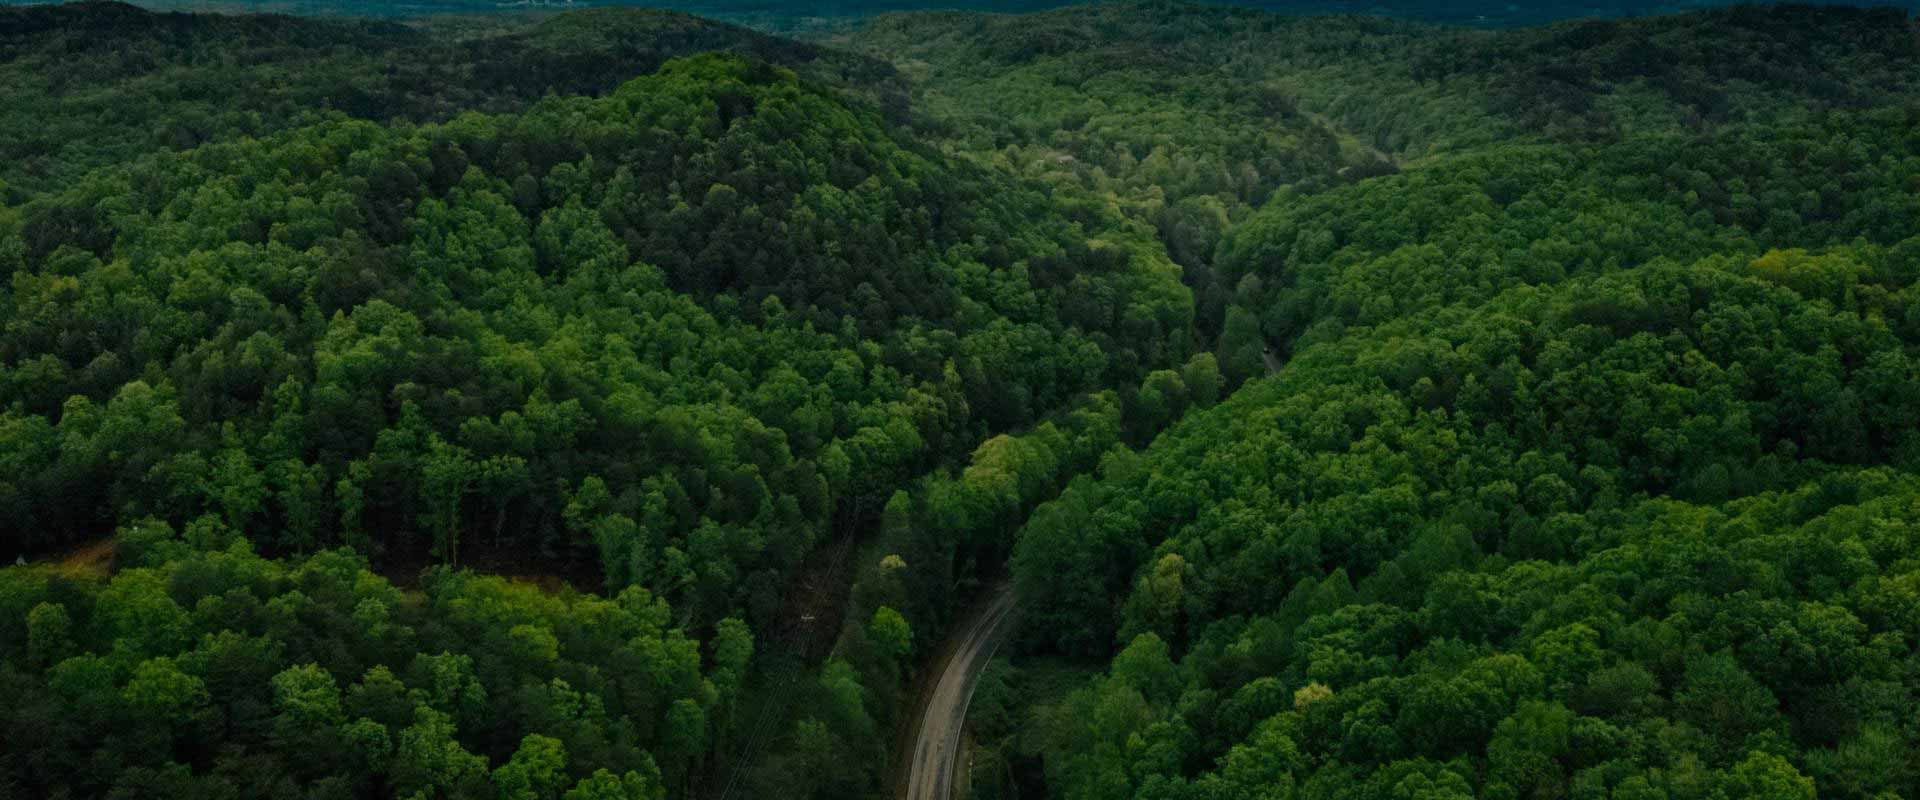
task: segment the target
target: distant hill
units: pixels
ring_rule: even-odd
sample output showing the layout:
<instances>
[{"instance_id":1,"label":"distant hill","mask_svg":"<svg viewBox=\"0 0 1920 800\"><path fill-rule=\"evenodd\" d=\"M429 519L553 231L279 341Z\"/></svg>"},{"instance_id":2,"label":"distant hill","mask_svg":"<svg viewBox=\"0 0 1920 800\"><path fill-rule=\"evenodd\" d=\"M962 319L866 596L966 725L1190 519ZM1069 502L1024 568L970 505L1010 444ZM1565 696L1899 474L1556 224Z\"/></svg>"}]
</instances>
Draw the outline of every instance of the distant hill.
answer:
<instances>
[{"instance_id":1,"label":"distant hill","mask_svg":"<svg viewBox=\"0 0 1920 800\"><path fill-rule=\"evenodd\" d=\"M237 0L152 0L141 5L160 9L242 11L380 17L403 17L434 14L609 7L659 8L746 23L769 30L786 31L816 28L876 14L903 11L956 10L1021 13L1088 3L1065 0L836 0L829 2L779 2L775 0L633 0L610 2L555 2L551 0L272 0L248 2ZM1363 14L1478 27L1508 27L1537 25L1566 19L1592 17L1631 17L1684 12L1740 4L1731 0L1552 0L1520 3L1503 0L1219 0L1208 4L1241 6L1289 14ZM1912 12L1920 9L1920 0L1865 2L1858 0L1811 0L1807 5L1893 6ZM0 5L22 4L17 0L0 0Z\"/></svg>"},{"instance_id":2,"label":"distant hill","mask_svg":"<svg viewBox=\"0 0 1920 800\"><path fill-rule=\"evenodd\" d=\"M428 25L286 16L159 13L116 2L88 2L0 9L0 105L23 112L0 118L0 178L16 195L43 192L94 168L157 149L182 149L237 135L259 136L309 116L332 111L374 121L444 119L462 111L511 112L547 95L600 95L679 56L721 50L792 69L814 82L846 89L883 108L900 109L891 66L878 60L843 54L733 25L671 12L635 9L588 9L544 18L504 17L492 24Z\"/></svg>"}]
</instances>

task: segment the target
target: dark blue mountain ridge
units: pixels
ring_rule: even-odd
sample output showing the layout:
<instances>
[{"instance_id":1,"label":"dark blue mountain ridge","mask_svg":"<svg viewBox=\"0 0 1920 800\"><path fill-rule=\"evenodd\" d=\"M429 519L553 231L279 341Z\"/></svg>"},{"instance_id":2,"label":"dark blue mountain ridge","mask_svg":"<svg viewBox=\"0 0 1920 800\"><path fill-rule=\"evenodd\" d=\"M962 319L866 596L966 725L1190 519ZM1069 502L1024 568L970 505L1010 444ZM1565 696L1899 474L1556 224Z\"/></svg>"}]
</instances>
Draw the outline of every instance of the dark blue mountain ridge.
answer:
<instances>
[{"instance_id":1,"label":"dark blue mountain ridge","mask_svg":"<svg viewBox=\"0 0 1920 800\"><path fill-rule=\"evenodd\" d=\"M406 17L436 14L616 6L673 10L779 30L811 28L889 12L948 10L1019 13L1084 4L1073 0L823 0L815 2L781 2L777 0L145 0L137 4L151 9L383 17ZM1218 0L1217 4L1256 8L1274 13L1375 15L1435 23L1481 27L1511 27L1536 25L1577 18L1621 18L1675 13L1739 4L1733 0L1553 0L1520 3L1501 0ZM1892 6L1913 13L1920 10L1920 0L1801 0L1804 5ZM0 6L37 4L20 0L0 0Z\"/></svg>"}]
</instances>

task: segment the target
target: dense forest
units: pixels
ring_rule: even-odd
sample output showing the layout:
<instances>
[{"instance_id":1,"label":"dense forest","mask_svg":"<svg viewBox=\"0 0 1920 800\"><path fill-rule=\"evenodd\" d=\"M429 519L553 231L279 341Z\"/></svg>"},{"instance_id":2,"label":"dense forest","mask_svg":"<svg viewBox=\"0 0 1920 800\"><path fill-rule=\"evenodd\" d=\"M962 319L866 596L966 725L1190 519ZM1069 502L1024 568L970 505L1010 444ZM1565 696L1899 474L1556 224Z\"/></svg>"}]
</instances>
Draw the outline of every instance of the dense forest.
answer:
<instances>
[{"instance_id":1,"label":"dense forest","mask_svg":"<svg viewBox=\"0 0 1920 800\"><path fill-rule=\"evenodd\" d=\"M15 199L75 182L92 169L124 163L155 149L185 150L213 140L267 135L335 112L373 121L440 122L464 112L510 113L524 110L546 95L602 95L676 57L723 50L796 70L814 82L860 89L866 102L898 109L900 92L889 65L694 17L663 12L599 10L544 19L537 24L454 18L421 28L394 23L265 16L157 14L119 3L93 2L0 10L0 103L13 111L0 117L0 177Z\"/></svg>"},{"instance_id":2,"label":"dense forest","mask_svg":"<svg viewBox=\"0 0 1920 800\"><path fill-rule=\"evenodd\" d=\"M1011 584L1020 621L974 691L964 786L969 797L1176 800L1315 798L1894 798L1920 795L1920 159L1920 32L1901 10L1766 5L1499 30L1159 2L1101 4L1013 15L938 11L768 25L797 39L674 12L618 9L388 21L171 13L89 2L0 10L0 558L0 755L0 797L854 798L895 796L925 691L948 664L946 635L999 585Z\"/></svg>"},{"instance_id":3,"label":"dense forest","mask_svg":"<svg viewBox=\"0 0 1920 800\"><path fill-rule=\"evenodd\" d=\"M1293 62L1332 81L1302 103L1409 160L1400 173L1270 201L1222 236L1210 262L1228 296L1216 354L1229 381L1250 381L1217 409L1192 413L1143 451L1118 451L1026 523L1013 562L1028 608L1027 649L1108 659L1109 665L1005 732L1000 759L1037 758L1058 797L1897 797L1917 792L1913 621L1893 611L1911 570L1916 429L1919 140L1908 90L1920 53L1903 17L1883 12L1742 9L1646 22L1574 24L1509 34L1456 34L1392 72L1349 80L1346 66ZM1364 92L1390 80L1495 126L1377 116ZM1421 125L1490 138L1422 135ZM1268 376L1270 348L1286 363Z\"/></svg>"}]
</instances>

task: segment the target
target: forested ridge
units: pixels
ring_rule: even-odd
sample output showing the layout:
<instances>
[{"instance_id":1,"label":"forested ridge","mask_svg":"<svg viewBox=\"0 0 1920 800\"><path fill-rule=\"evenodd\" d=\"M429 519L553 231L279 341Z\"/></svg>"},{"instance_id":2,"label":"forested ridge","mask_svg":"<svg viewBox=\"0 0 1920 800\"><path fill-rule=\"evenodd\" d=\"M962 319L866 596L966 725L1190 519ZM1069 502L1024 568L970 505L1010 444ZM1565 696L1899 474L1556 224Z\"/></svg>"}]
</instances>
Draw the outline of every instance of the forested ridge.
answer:
<instances>
[{"instance_id":1,"label":"forested ridge","mask_svg":"<svg viewBox=\"0 0 1920 800\"><path fill-rule=\"evenodd\" d=\"M1899 11L1776 5L1497 31L1152 2L1018 14L893 14L791 40L681 14L600 9L554 15L385 22L171 14L95 2L0 10L0 273L0 556L33 560L0 576L0 794L59 797L847 798L888 796L916 689L960 610L1009 572L1024 622L975 698L967 787L973 798L1891 798L1920 794L1915 512L1920 505L1920 35Z\"/></svg>"},{"instance_id":2,"label":"forested ridge","mask_svg":"<svg viewBox=\"0 0 1920 800\"><path fill-rule=\"evenodd\" d=\"M1912 621L1896 612L1911 572L1915 407L1916 118L1901 81L1849 80L1849 75L1913 75L1915 44L1904 18L1870 12L1744 9L1641 22L1572 24L1538 32L1467 36L1414 62L1414 84L1449 86L1508 127L1507 142L1444 140L1399 174L1271 202L1223 236L1212 266L1231 287L1217 349L1222 372L1248 384L1217 408L1189 415L1142 452L1115 454L1028 520L1013 565L1029 607L1028 648L1112 659L1086 686L1027 716L1001 757L1039 756L1049 790L1063 797L1897 797L1916 791ZM1372 119L1354 98L1336 98L1324 111L1378 137L1407 123ZM1785 53L1779 73L1740 59ZM1265 378L1268 347L1287 362Z\"/></svg>"},{"instance_id":3,"label":"forested ridge","mask_svg":"<svg viewBox=\"0 0 1920 800\"><path fill-rule=\"evenodd\" d=\"M588 585L656 617L659 634L778 631L781 594L810 552L876 518L889 495L919 473L964 459L984 435L1025 425L1089 392L1190 354L1190 302L1149 233L1096 206L1053 206L1043 188L944 157L886 130L877 108L763 62L711 55L673 62L602 97L546 97L521 114L462 114L440 125L380 124L335 112L282 131L149 154L38 195L7 213L5 505L10 552L45 552L119 531L123 567L111 584L160 593L140 607L162 617L226 602L272 608L290 590L285 578L186 582L171 576L200 553L261 552L294 560L259 568L298 574L306 554L336 565L346 586L375 597L322 599L342 630L323 646L350 652L378 609L404 604L353 560L406 564L418 552L454 568L477 549L531 567L583 562L601 579ZM85 794L159 774L198 793L262 793L236 759L260 759L259 779L312 789L283 760L299 751L258 724L215 736L180 721L268 688L238 679L186 695L139 743L100 742L123 766L100 773L54 755L100 735L85 726L60 739L24 736L18 783ZM112 685L187 659L208 635L253 635L269 666L298 668L308 659L261 615L185 620L149 646L132 649L84 591L56 578L18 582L9 641L27 644L26 615L72 620L73 652L115 653L90 673ZM346 794L492 792L472 765L505 764L522 734L567 740L547 728L427 703L373 719L397 742L407 721L435 725L445 763L401 786L398 745L368 755L362 780L327 784ZM717 744L716 693L696 671L651 712L612 706L594 736L653 752L663 773L640 779L685 794ZM387 654L321 662L321 681L347 686L378 662L405 679L408 653L436 654L449 645L403 638ZM656 727L620 729L653 711L666 712L688 754L663 764ZM480 686L500 699L552 674L481 670ZM580 757L563 787L634 759ZM358 717L329 715L318 736L360 736ZM581 669L626 671L607 650L586 650ZM22 709L15 732L44 722L43 709ZM571 682L604 695L617 690L598 678ZM54 681L63 659L47 659L37 681ZM75 725L122 723L107 713Z\"/></svg>"},{"instance_id":4,"label":"forested ridge","mask_svg":"<svg viewBox=\"0 0 1920 800\"><path fill-rule=\"evenodd\" d=\"M0 101L14 111L0 118L0 176L17 198L74 182L87 172L159 149L185 150L207 142L244 136L260 137L332 112L377 121L438 122L468 111L519 112L546 95L604 94L676 57L712 51L733 52L798 70L817 82L859 89L866 102L896 106L899 90L886 63L842 54L696 17L648 10L598 9L538 20L445 19L412 24L257 15L202 15L151 12L110 0L34 7L0 7Z\"/></svg>"}]
</instances>

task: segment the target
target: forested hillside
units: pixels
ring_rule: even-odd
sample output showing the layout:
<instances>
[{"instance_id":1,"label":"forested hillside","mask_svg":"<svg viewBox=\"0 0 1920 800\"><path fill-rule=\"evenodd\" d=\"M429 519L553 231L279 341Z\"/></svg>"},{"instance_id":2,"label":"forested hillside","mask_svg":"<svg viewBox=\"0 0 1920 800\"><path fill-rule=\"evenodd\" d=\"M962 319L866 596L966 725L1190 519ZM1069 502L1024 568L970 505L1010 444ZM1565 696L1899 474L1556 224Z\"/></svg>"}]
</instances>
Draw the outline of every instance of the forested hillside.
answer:
<instances>
[{"instance_id":1,"label":"forested hillside","mask_svg":"<svg viewBox=\"0 0 1920 800\"><path fill-rule=\"evenodd\" d=\"M1012 582L1020 627L973 700L964 784L970 798L1201 800L1305 798L1888 798L1920 795L1920 600L1920 34L1900 11L1778 6L1498 31L1159 2L1101 4L1029 14L913 13L817 26L806 43L674 13L611 9L396 22L170 14L95 2L0 11L0 559L0 628L0 797L538 798L891 797L950 626L992 587Z\"/></svg>"},{"instance_id":2,"label":"forested hillside","mask_svg":"<svg viewBox=\"0 0 1920 800\"><path fill-rule=\"evenodd\" d=\"M1899 587L1913 579L1914 454L1913 269L1911 239L1902 247L1773 252L1654 264L1554 286L1517 288L1482 306L1421 313L1303 350L1278 376L1256 381L1220 407L1184 422L1140 456L1116 457L1028 523L1015 560L1043 648L1102 653L1123 644L1109 672L1036 723L1050 783L1065 796L1211 797L1283 787L1286 796L1335 797L1357 785L1382 798L1414 785L1437 796L1640 796L1793 797L1910 795L1912 626Z\"/></svg>"},{"instance_id":3,"label":"forested hillside","mask_svg":"<svg viewBox=\"0 0 1920 800\"><path fill-rule=\"evenodd\" d=\"M664 601L637 587L608 598L571 594L555 597L496 578L436 571L417 594L404 594L345 549L285 562L262 559L232 533L202 528L182 542L156 523L126 532L112 580L76 580L16 569L0 585L9 666L0 675L10 699L0 733L7 741L5 788L25 796L328 798L369 797L663 798L682 790L725 724L736 716L754 640L740 620L722 622L706 645L687 636Z\"/></svg>"},{"instance_id":4,"label":"forested hillside","mask_svg":"<svg viewBox=\"0 0 1920 800\"><path fill-rule=\"evenodd\" d=\"M413 662L446 649L437 596L468 578L430 580L424 609L397 623L426 632L375 645L386 612L416 606L355 564L415 564L414 553L457 568L475 551L527 570L590 562L598 588L652 619L656 636L727 635L776 632L783 590L811 552L868 524L909 477L964 458L985 435L1030 423L1092 389L1130 380L1191 353L1191 302L1148 233L1097 207L1053 206L1041 188L939 155L887 129L873 108L764 62L704 55L672 63L603 97L546 98L519 115L463 114L442 125L380 124L335 114L280 132L141 156L9 209L0 225L6 271L0 494L9 558L118 534L124 551L113 585L155 594L124 614L103 607L86 581L27 572L10 579L8 652L26 654L38 634L26 618L63 620L59 656L9 662L20 690L43 700L16 708L10 731L38 725L78 657L109 687L188 663L207 635L255 636L257 670L306 669L299 681L346 687L378 663L405 679L402 696L458 664ZM88 794L164 780L214 787L252 758L264 781L304 782L292 742L230 715L266 684L189 667L154 678L183 693L155 713L212 720L142 728L139 743L99 742L86 725L119 726L124 706L76 720L72 735L6 761L15 785ZM338 792L483 792L527 732L567 741L555 729L492 717L477 699L462 713L444 703L406 704L383 715L323 714L314 734L373 747ZM591 726L631 726L658 710L666 726L584 732L619 750L575 757L567 784L651 750L661 774L634 779L688 793L719 736L706 733L722 697L695 672L646 708L624 706L604 677L567 679L599 700ZM548 684L570 658L595 675L626 669L601 645L561 643L562 661L487 672L494 646L477 639L449 651L473 656L488 697ZM497 618L545 642L567 626L536 597L509 594ZM405 777L408 736L437 736L434 775ZM299 585L313 552L354 596L333 597ZM240 559L256 577L237 576L219 559L198 579L198 552ZM67 757L95 748L119 766L101 771ZM151 622L168 633L136 647L127 640ZM326 643L300 644L330 617ZM288 591L322 604L306 614Z\"/></svg>"},{"instance_id":5,"label":"forested hillside","mask_svg":"<svg viewBox=\"0 0 1920 800\"><path fill-rule=\"evenodd\" d=\"M1913 33L1899 16L1787 9L1462 37L1415 64L1415 83L1467 87L1512 143L1448 143L1397 175L1274 201L1224 236L1213 265L1232 287L1218 349L1222 371L1247 385L1217 408L1191 415L1141 453L1118 453L1028 520L1014 555L1031 651L1094 655L1111 663L1081 689L1032 714L1003 756L1038 755L1050 791L1064 797L1887 797L1914 794L1916 733L1906 721L1919 657L1899 586L1911 581L1916 427L1920 189L1920 115L1901 94L1915 73ZM1713 54L1793 53L1778 73ZM1364 130L1363 102L1328 108ZM1268 377L1267 349L1287 362Z\"/></svg>"},{"instance_id":6,"label":"forested hillside","mask_svg":"<svg viewBox=\"0 0 1920 800\"><path fill-rule=\"evenodd\" d=\"M547 101L522 117L465 116L445 126L388 129L350 119L144 161L19 208L12 228L13 289L6 297L11 489L17 545L35 549L152 513L179 522L215 511L236 529L261 516L274 546L293 551L425 520L446 560L482 504L491 534L553 549L565 527L617 509L681 520L688 534L708 523L772 525L766 550L788 563L805 552L832 511L830 498L875 492L989 430L1023 423L1073 395L1183 349L1188 312L1171 269L1117 241L1090 240L1084 224L1049 212L1040 193L899 144L873 120L773 68L713 58L678 63L603 100ZM686 469L695 487L651 485L625 464L649 446L680 456L641 459L654 470ZM556 481L572 492L597 475L611 495L566 520ZM280 491L203 488L205 464L279 484ZM304 484L307 498L270 508L263 498Z\"/></svg>"},{"instance_id":7,"label":"forested hillside","mask_svg":"<svg viewBox=\"0 0 1920 800\"><path fill-rule=\"evenodd\" d=\"M469 111L497 113L523 110L546 95L605 94L635 76L652 72L670 58L712 51L732 52L798 70L812 80L858 91L867 101L899 109L899 90L887 65L703 19L665 12L607 9L543 19L516 17L456 26L452 20L423 25L267 16L160 14L110 0L0 10L0 104L11 110L0 117L0 185L17 197L61 189L97 167L123 163L155 149L185 150L210 141L264 135L335 112L373 121L435 122Z\"/></svg>"},{"instance_id":8,"label":"forested hillside","mask_svg":"<svg viewBox=\"0 0 1920 800\"><path fill-rule=\"evenodd\" d=\"M1196 294L1203 331L1216 335L1235 278L1216 272L1211 258L1223 234L1281 190L1305 194L1396 170L1430 157L1513 140L1605 141L1638 134L1696 132L1730 124L1794 122L1827 109L1884 107L1911 99L1920 45L1898 11L1807 7L1739 8L1648 20L1571 22L1540 29L1494 32L1435 28L1384 19L1300 17L1177 3L1117 3L1022 15L943 13L882 16L850 33L820 40L891 60L910 81L918 105L915 127L958 152L1111 200L1157 230Z\"/></svg>"}]
</instances>

